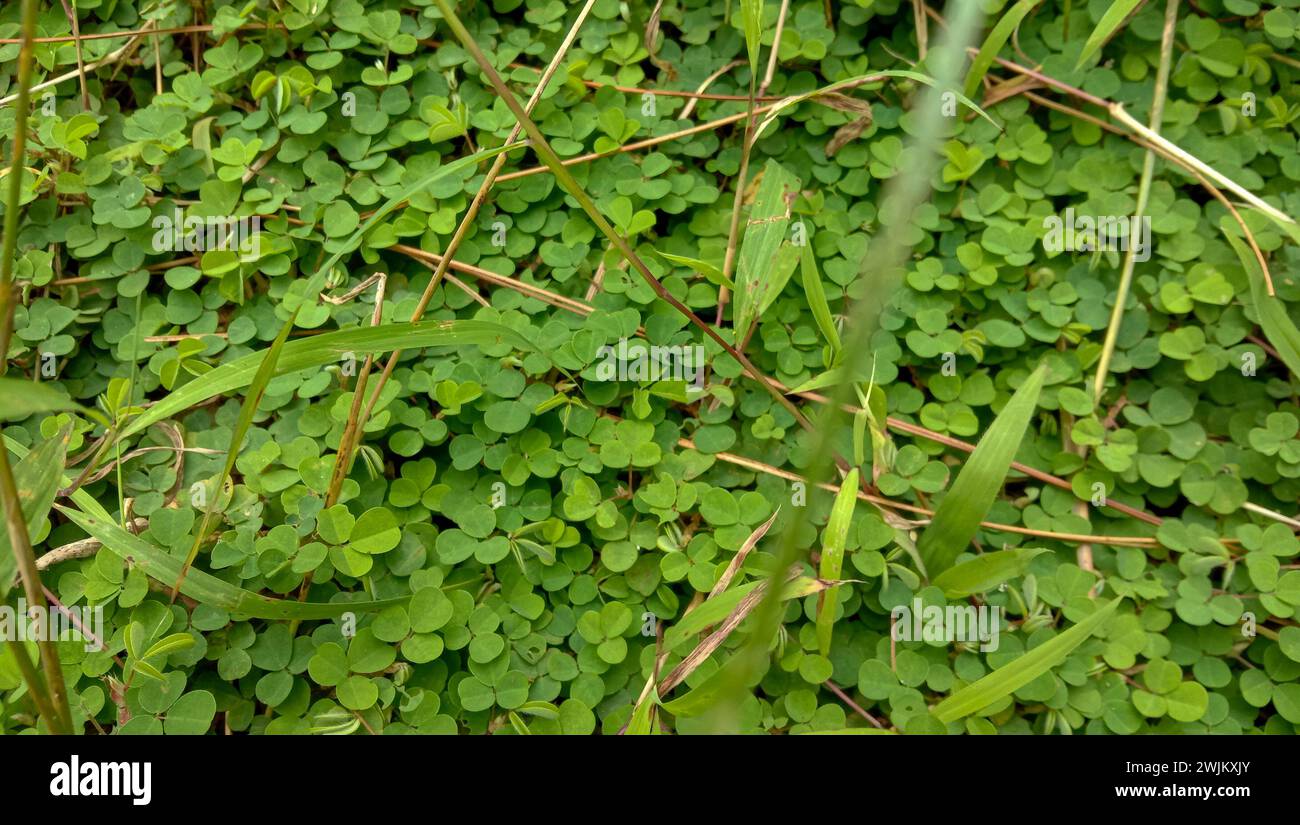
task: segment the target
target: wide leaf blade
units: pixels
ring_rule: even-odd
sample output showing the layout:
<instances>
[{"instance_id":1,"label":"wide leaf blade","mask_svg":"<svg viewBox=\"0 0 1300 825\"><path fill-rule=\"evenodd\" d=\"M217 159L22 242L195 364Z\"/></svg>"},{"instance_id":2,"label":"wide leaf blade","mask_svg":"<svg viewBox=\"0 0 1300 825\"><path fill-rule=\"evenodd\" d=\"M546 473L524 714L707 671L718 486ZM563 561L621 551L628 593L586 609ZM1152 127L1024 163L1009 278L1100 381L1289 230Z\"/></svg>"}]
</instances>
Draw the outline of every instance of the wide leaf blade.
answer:
<instances>
[{"instance_id":1,"label":"wide leaf blade","mask_svg":"<svg viewBox=\"0 0 1300 825\"><path fill-rule=\"evenodd\" d=\"M534 346L516 330L495 322L475 320L457 320L387 324L341 330L286 342L276 364L276 373L281 374L338 362L347 354L361 355L398 349L411 350L429 347L484 345L508 341L521 349L534 350ZM250 384L262 362L263 353L259 351L222 365L205 374L202 380L188 383L151 406L124 428L122 438L126 437L223 393L240 389Z\"/></svg>"},{"instance_id":2,"label":"wide leaf blade","mask_svg":"<svg viewBox=\"0 0 1300 825\"><path fill-rule=\"evenodd\" d=\"M1113 35L1142 0L1115 0L1104 14L1086 41L1076 64L1076 69L1081 68L1086 61L1101 48L1104 43Z\"/></svg>"},{"instance_id":3,"label":"wide leaf blade","mask_svg":"<svg viewBox=\"0 0 1300 825\"><path fill-rule=\"evenodd\" d=\"M1021 0L1017 4L1007 11L990 32L978 52L967 74L964 91L969 98L977 94L982 80L999 52L1009 39L1013 32L1023 19L1042 0Z\"/></svg>"},{"instance_id":4,"label":"wide leaf blade","mask_svg":"<svg viewBox=\"0 0 1300 825\"><path fill-rule=\"evenodd\" d=\"M852 468L846 476L835 498L825 531L820 561L819 577L828 581L838 580L841 576L845 546L857 499L859 472L857 468ZM839 587L835 585L824 591L819 598L816 622L816 635L821 656L829 655Z\"/></svg>"},{"instance_id":5,"label":"wide leaf blade","mask_svg":"<svg viewBox=\"0 0 1300 825\"><path fill-rule=\"evenodd\" d=\"M933 579L933 584L942 590L948 599L958 599L990 590L1011 579L1022 575L1036 556L1050 551L1044 548L1015 548L984 554L951 567Z\"/></svg>"},{"instance_id":6,"label":"wide leaf blade","mask_svg":"<svg viewBox=\"0 0 1300 825\"><path fill-rule=\"evenodd\" d=\"M940 503L931 522L918 541L918 550L929 576L934 577L944 572L969 543L999 493L1034 412L1045 377L1045 366L1039 366L1020 387L994 421L969 457L949 490Z\"/></svg>"},{"instance_id":7,"label":"wide leaf blade","mask_svg":"<svg viewBox=\"0 0 1300 825\"><path fill-rule=\"evenodd\" d=\"M933 715L946 724L978 711L1011 694L1062 662L1075 648L1091 636L1114 612L1123 597L1117 597L1084 620L1013 661L954 693L934 708Z\"/></svg>"},{"instance_id":8,"label":"wide leaf blade","mask_svg":"<svg viewBox=\"0 0 1300 825\"><path fill-rule=\"evenodd\" d=\"M202 604L253 618L273 620L303 620L335 618L347 612L372 612L407 603L409 598L328 603L316 603L270 598L241 589L199 569L191 569L181 585L180 592ZM99 552L109 551L120 558L128 559L151 578L163 582L174 582L180 576L183 561L143 539L124 530L113 521L92 516L73 508L58 506L58 511L104 545Z\"/></svg>"},{"instance_id":9,"label":"wide leaf blade","mask_svg":"<svg viewBox=\"0 0 1300 825\"><path fill-rule=\"evenodd\" d=\"M29 537L34 536L51 509L62 479L67 451L71 436L71 427L65 426L55 437L45 440L13 466L13 474L20 504ZM0 530L0 601L6 597L13 583L17 564L7 530Z\"/></svg>"},{"instance_id":10,"label":"wide leaf blade","mask_svg":"<svg viewBox=\"0 0 1300 825\"><path fill-rule=\"evenodd\" d=\"M1266 337L1291 372L1293 377L1300 378L1300 330L1289 317L1285 303L1277 297L1268 295L1264 283L1263 273L1254 255L1243 241L1231 235L1225 235L1237 254L1247 274L1254 303L1261 327Z\"/></svg>"}]
</instances>

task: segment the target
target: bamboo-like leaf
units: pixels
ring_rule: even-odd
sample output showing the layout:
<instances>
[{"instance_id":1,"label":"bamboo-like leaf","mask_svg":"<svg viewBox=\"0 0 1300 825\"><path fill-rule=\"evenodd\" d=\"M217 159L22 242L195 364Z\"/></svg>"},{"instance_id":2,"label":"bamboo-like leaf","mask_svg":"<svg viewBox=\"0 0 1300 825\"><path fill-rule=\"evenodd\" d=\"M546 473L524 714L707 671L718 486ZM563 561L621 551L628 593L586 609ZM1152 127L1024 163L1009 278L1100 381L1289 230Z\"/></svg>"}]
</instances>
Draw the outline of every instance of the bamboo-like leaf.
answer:
<instances>
[{"instance_id":1,"label":"bamboo-like leaf","mask_svg":"<svg viewBox=\"0 0 1300 825\"><path fill-rule=\"evenodd\" d=\"M1034 412L1044 380L1046 367L1040 365L1025 381L998 415L967 460L954 482L940 503L931 522L918 541L918 551L930 576L936 576L944 572L969 543L999 493Z\"/></svg>"},{"instance_id":2,"label":"bamboo-like leaf","mask_svg":"<svg viewBox=\"0 0 1300 825\"><path fill-rule=\"evenodd\" d=\"M1131 12L1137 7L1141 0L1114 0L1088 38L1080 54L1075 69L1081 68L1086 61L1101 48L1104 43L1112 36L1128 17Z\"/></svg>"},{"instance_id":3,"label":"bamboo-like leaf","mask_svg":"<svg viewBox=\"0 0 1300 825\"><path fill-rule=\"evenodd\" d=\"M335 618L347 612L372 612L406 604L410 597L370 601L353 601L326 603L300 602L267 597L239 588L198 569L192 569L183 581L180 592L200 603L248 617L273 620L286 619L310 620ZM74 495L83 510L56 505L57 509L87 533L102 542L101 552L105 550L123 559L128 559L149 577L161 582L171 582L178 579L183 561L156 546L124 530L104 513L102 518L85 513L85 498Z\"/></svg>"},{"instance_id":4,"label":"bamboo-like leaf","mask_svg":"<svg viewBox=\"0 0 1300 825\"><path fill-rule=\"evenodd\" d=\"M819 572L820 579L831 581L838 580L842 570L844 550L856 503L859 480L859 471L855 466L846 476L835 498L824 534ZM839 585L827 589L819 597L816 621L816 634L819 650L822 656L829 656Z\"/></svg>"},{"instance_id":5,"label":"bamboo-like leaf","mask_svg":"<svg viewBox=\"0 0 1300 825\"><path fill-rule=\"evenodd\" d=\"M757 76L759 68L759 54L761 43L761 33L763 10L763 0L741 0L741 20L746 42L747 55L752 75Z\"/></svg>"},{"instance_id":6,"label":"bamboo-like leaf","mask_svg":"<svg viewBox=\"0 0 1300 825\"><path fill-rule=\"evenodd\" d=\"M739 253L736 282L735 334L737 346L751 325L781 292L792 273L780 265L778 252L785 240L790 219L791 200L797 192L798 180L775 160L767 160L760 185L746 225Z\"/></svg>"},{"instance_id":7,"label":"bamboo-like leaf","mask_svg":"<svg viewBox=\"0 0 1300 825\"><path fill-rule=\"evenodd\" d=\"M981 710L1007 696L1059 664L1079 645L1091 636L1115 611L1123 597L1117 597L1074 626L973 683L957 691L936 706L933 715L945 724Z\"/></svg>"},{"instance_id":8,"label":"bamboo-like leaf","mask_svg":"<svg viewBox=\"0 0 1300 825\"><path fill-rule=\"evenodd\" d=\"M997 55L1026 14L1041 2L1041 0L1022 0L1007 11L990 32L978 52L967 74L964 90L967 97L973 97L978 93L981 82Z\"/></svg>"},{"instance_id":9,"label":"bamboo-like leaf","mask_svg":"<svg viewBox=\"0 0 1300 825\"><path fill-rule=\"evenodd\" d=\"M801 248L800 266L802 283L809 307L816 323L831 348L833 362L837 358L842 348L842 343L826 298L822 280L817 266L815 256L809 243Z\"/></svg>"},{"instance_id":10,"label":"bamboo-like leaf","mask_svg":"<svg viewBox=\"0 0 1300 825\"><path fill-rule=\"evenodd\" d=\"M260 364L251 381L229 443L225 462L215 488L218 492L223 489L233 470L241 446L246 437L267 386L276 372L276 363L298 316L295 309L270 346L265 351ZM213 495L210 504L205 509L201 523L187 557L172 590L173 600L211 528L216 515L216 505L221 496Z\"/></svg>"},{"instance_id":11,"label":"bamboo-like leaf","mask_svg":"<svg viewBox=\"0 0 1300 825\"><path fill-rule=\"evenodd\" d=\"M1265 335L1295 378L1300 378L1300 330L1290 318L1285 304L1281 299L1267 294L1264 284L1264 277L1257 260L1244 242L1230 234L1225 236L1236 252L1247 274L1252 296L1261 327Z\"/></svg>"},{"instance_id":12,"label":"bamboo-like leaf","mask_svg":"<svg viewBox=\"0 0 1300 825\"><path fill-rule=\"evenodd\" d=\"M28 535L35 536L41 524L48 514L56 496L64 470L67 449L71 436L71 426L65 426L55 437L45 440L13 466L14 480ZM0 530L0 601L6 597L14 581L17 564L7 530Z\"/></svg>"},{"instance_id":13,"label":"bamboo-like leaf","mask_svg":"<svg viewBox=\"0 0 1300 825\"><path fill-rule=\"evenodd\" d=\"M951 567L934 578L932 583L941 589L948 599L959 599L974 594L988 591L1013 578L1022 575L1036 556L1050 551L1044 548L1014 548L1001 551L990 552Z\"/></svg>"},{"instance_id":14,"label":"bamboo-like leaf","mask_svg":"<svg viewBox=\"0 0 1300 825\"><path fill-rule=\"evenodd\" d=\"M102 423L106 423L102 415L95 410L88 408L73 400L63 391L50 384L12 378L0 378L0 420L11 421L21 420L36 413L70 411L80 412L94 418Z\"/></svg>"},{"instance_id":15,"label":"bamboo-like leaf","mask_svg":"<svg viewBox=\"0 0 1300 825\"><path fill-rule=\"evenodd\" d=\"M283 346L276 365L277 375L338 362L347 352L359 355L399 349L411 350L427 347L483 345L507 341L522 349L533 350L534 346L516 330L496 322L473 320L457 320L388 324L342 330L290 341ZM130 422L123 430L123 439L223 393L237 390L249 385L263 360L263 352L256 352L218 367L204 375L202 380L189 383L160 400Z\"/></svg>"}]
</instances>

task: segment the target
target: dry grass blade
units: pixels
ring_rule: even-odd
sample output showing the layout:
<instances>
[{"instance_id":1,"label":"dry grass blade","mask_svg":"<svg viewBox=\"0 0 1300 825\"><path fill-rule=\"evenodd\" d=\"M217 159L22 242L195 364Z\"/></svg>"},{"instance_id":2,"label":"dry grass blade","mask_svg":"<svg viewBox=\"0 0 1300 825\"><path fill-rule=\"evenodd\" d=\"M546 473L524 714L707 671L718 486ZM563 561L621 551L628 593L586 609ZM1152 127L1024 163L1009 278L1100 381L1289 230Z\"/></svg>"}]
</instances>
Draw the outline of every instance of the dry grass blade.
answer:
<instances>
[{"instance_id":1,"label":"dry grass blade","mask_svg":"<svg viewBox=\"0 0 1300 825\"><path fill-rule=\"evenodd\" d=\"M682 662L661 681L658 688L659 695L665 695L688 678L727 638L761 602L766 594L770 583L765 580L753 588L711 634L706 637ZM800 588L798 595L802 596L813 595L829 587L834 583L820 580L809 580L809 587ZM798 567L789 569L786 581L794 579L798 571Z\"/></svg>"},{"instance_id":2,"label":"dry grass blade","mask_svg":"<svg viewBox=\"0 0 1300 825\"><path fill-rule=\"evenodd\" d=\"M732 559L725 571L710 591L707 598L712 598L728 588L743 565L744 561L775 522L780 512L779 507L768 520L755 529L745 541Z\"/></svg>"}]
</instances>

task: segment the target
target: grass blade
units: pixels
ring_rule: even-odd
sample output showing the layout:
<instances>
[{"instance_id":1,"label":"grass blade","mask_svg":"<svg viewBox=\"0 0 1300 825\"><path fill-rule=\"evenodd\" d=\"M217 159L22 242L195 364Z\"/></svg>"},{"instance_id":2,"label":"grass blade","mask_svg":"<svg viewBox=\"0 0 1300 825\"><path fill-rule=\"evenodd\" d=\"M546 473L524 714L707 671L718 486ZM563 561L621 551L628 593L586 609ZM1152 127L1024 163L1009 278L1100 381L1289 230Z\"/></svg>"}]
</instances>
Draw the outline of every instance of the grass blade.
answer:
<instances>
[{"instance_id":1,"label":"grass blade","mask_svg":"<svg viewBox=\"0 0 1300 825\"><path fill-rule=\"evenodd\" d=\"M842 343L826 298L822 281L811 246L806 244L801 250L800 266L802 283L814 320L831 348L833 363L837 361L842 347Z\"/></svg>"},{"instance_id":2,"label":"grass blade","mask_svg":"<svg viewBox=\"0 0 1300 825\"><path fill-rule=\"evenodd\" d=\"M1263 274L1255 257L1243 241L1229 234L1227 238L1237 254L1248 277L1251 293L1262 330L1295 379L1300 377L1300 331L1289 317L1285 303L1280 298L1266 294Z\"/></svg>"},{"instance_id":3,"label":"grass blade","mask_svg":"<svg viewBox=\"0 0 1300 825\"><path fill-rule=\"evenodd\" d=\"M508 341L522 349L535 350L534 345L516 330L495 322L475 320L457 320L389 324L336 331L287 342L281 351L276 366L277 375L338 362L347 352L359 355L398 349L491 344ZM216 368L204 375L203 380L189 383L154 404L124 428L122 437L128 437L222 393L240 389L250 384L263 360L263 353L256 352Z\"/></svg>"},{"instance_id":4,"label":"grass blade","mask_svg":"<svg viewBox=\"0 0 1300 825\"><path fill-rule=\"evenodd\" d=\"M769 585L769 580L762 580L754 583L754 587L737 588L705 603L716 602L733 606L725 614L717 628L698 644L658 686L660 694L666 694L689 677L702 663L706 661L762 600ZM824 591L832 583L805 577L798 577L785 584L777 595L781 601L810 595ZM683 625L696 618L695 614L703 611L703 604L672 629L680 633ZM732 593L744 596L738 600L728 598Z\"/></svg>"},{"instance_id":5,"label":"grass blade","mask_svg":"<svg viewBox=\"0 0 1300 825\"><path fill-rule=\"evenodd\" d=\"M1101 19L1088 38L1080 54L1075 68L1078 69L1110 39L1142 0L1115 0L1103 15Z\"/></svg>"},{"instance_id":6,"label":"grass blade","mask_svg":"<svg viewBox=\"0 0 1300 825\"><path fill-rule=\"evenodd\" d=\"M973 97L978 93L981 81L993 63L994 59L1023 19L1042 0L1022 0L1007 11L990 32L980 48L966 76L964 91L968 97Z\"/></svg>"},{"instance_id":7,"label":"grass blade","mask_svg":"<svg viewBox=\"0 0 1300 825\"><path fill-rule=\"evenodd\" d=\"M954 693L935 707L932 714L946 724L983 709L1005 697L1062 662L1075 648L1090 637L1115 611L1123 597L1117 597L1082 621L1015 660Z\"/></svg>"},{"instance_id":8,"label":"grass blade","mask_svg":"<svg viewBox=\"0 0 1300 825\"><path fill-rule=\"evenodd\" d=\"M761 46L761 32L763 12L763 0L741 0L741 20L746 42L747 56L752 75L756 77L758 73L759 59L759 54ZM780 45L775 43L774 48Z\"/></svg>"},{"instance_id":9,"label":"grass blade","mask_svg":"<svg viewBox=\"0 0 1300 825\"><path fill-rule=\"evenodd\" d=\"M931 522L918 540L918 550L929 576L934 577L944 572L969 543L1002 487L1004 480L1033 415L1044 380L1046 367L1040 365L1020 387L994 421L969 457L939 505Z\"/></svg>"},{"instance_id":10,"label":"grass blade","mask_svg":"<svg viewBox=\"0 0 1300 825\"><path fill-rule=\"evenodd\" d=\"M407 598L388 599L377 601L352 601L329 603L315 603L266 597L237 587L199 569L190 570L184 577L182 561L142 538L124 530L110 518L93 516L79 510L59 505L56 509L90 535L102 542L101 552L106 550L121 558L128 558L149 577L162 582L181 580L180 592L200 603L252 618L272 620L303 620L336 618L346 612L372 612L407 603Z\"/></svg>"},{"instance_id":11,"label":"grass blade","mask_svg":"<svg viewBox=\"0 0 1300 825\"><path fill-rule=\"evenodd\" d=\"M778 259L790 220L790 208L798 186L798 180L776 161L768 160L764 167L762 180L746 226L739 253L734 331L736 343L740 346L751 325L776 298L784 287L791 273L789 269L779 265Z\"/></svg>"},{"instance_id":12,"label":"grass blade","mask_svg":"<svg viewBox=\"0 0 1300 825\"><path fill-rule=\"evenodd\" d=\"M14 478L28 536L34 535L52 507L64 469L67 449L71 436L71 427L65 426L55 437L44 441L14 465ZM16 561L8 531L0 531L0 602L7 596L16 575Z\"/></svg>"},{"instance_id":13,"label":"grass blade","mask_svg":"<svg viewBox=\"0 0 1300 825\"><path fill-rule=\"evenodd\" d=\"M195 559L212 526L220 492L231 475L241 446L247 434L267 386L276 371L276 364L297 316L296 309L285 323L269 348L265 351L261 363L253 377L242 405L239 417L233 430L224 465L209 504L206 508L192 546L172 590L170 598L174 601L184 579Z\"/></svg>"},{"instance_id":14,"label":"grass blade","mask_svg":"<svg viewBox=\"0 0 1300 825\"><path fill-rule=\"evenodd\" d=\"M1050 551L1044 548L1016 548L987 553L952 567L935 577L932 583L941 589L948 599L958 599L990 590L1011 579L1023 574L1034 557Z\"/></svg>"},{"instance_id":15,"label":"grass blade","mask_svg":"<svg viewBox=\"0 0 1300 825\"><path fill-rule=\"evenodd\" d=\"M659 704L658 693L651 686L650 694L637 705L625 731L623 735L650 735L654 734L653 725L653 716L652 712Z\"/></svg>"},{"instance_id":16,"label":"grass blade","mask_svg":"<svg viewBox=\"0 0 1300 825\"><path fill-rule=\"evenodd\" d=\"M847 474L835 498L825 530L819 572L819 578L833 582L841 577L845 544L855 508L859 481L859 472L856 467ZM819 595L816 623L816 635L821 656L829 655L836 610L839 585L834 585Z\"/></svg>"},{"instance_id":17,"label":"grass blade","mask_svg":"<svg viewBox=\"0 0 1300 825\"><path fill-rule=\"evenodd\" d=\"M50 384L12 378L0 378L0 420L13 421L24 419L33 414L47 412L72 411L83 413L107 425L107 421L97 411L80 404L69 397L66 393Z\"/></svg>"}]
</instances>

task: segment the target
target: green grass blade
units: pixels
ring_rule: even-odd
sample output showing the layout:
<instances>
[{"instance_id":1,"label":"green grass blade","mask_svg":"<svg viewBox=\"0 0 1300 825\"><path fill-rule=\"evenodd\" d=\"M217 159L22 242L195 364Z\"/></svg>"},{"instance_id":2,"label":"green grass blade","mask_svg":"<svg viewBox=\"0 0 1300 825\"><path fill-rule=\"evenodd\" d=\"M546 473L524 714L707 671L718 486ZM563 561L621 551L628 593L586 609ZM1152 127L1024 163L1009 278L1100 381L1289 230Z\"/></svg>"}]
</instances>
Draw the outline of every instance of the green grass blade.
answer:
<instances>
[{"instance_id":1,"label":"green grass blade","mask_svg":"<svg viewBox=\"0 0 1300 825\"><path fill-rule=\"evenodd\" d=\"M1142 0L1115 0L1106 11L1086 41L1076 64L1076 69L1081 68L1085 62L1097 52L1102 46L1118 29Z\"/></svg>"},{"instance_id":2,"label":"green grass blade","mask_svg":"<svg viewBox=\"0 0 1300 825\"><path fill-rule=\"evenodd\" d=\"M54 438L46 439L14 465L14 478L28 536L34 536L53 505L63 475L67 449L71 436L71 427L65 426ZM6 597L16 577L17 563L7 530L0 530L0 602Z\"/></svg>"},{"instance_id":3,"label":"green grass blade","mask_svg":"<svg viewBox=\"0 0 1300 825\"><path fill-rule=\"evenodd\" d=\"M1268 295L1264 283L1264 276L1253 253L1243 241L1229 234L1227 239L1236 252L1247 274L1252 296L1261 327L1267 338L1290 371L1293 377L1300 378L1300 330L1289 317L1285 303L1277 297Z\"/></svg>"},{"instance_id":4,"label":"green grass blade","mask_svg":"<svg viewBox=\"0 0 1300 825\"><path fill-rule=\"evenodd\" d=\"M656 690L652 686L648 695L636 706L626 729L623 735L650 735L654 734L652 710L659 705L659 698Z\"/></svg>"},{"instance_id":5,"label":"green grass blade","mask_svg":"<svg viewBox=\"0 0 1300 825\"><path fill-rule=\"evenodd\" d=\"M407 598L366 601L335 602L329 604L270 598L241 589L199 569L192 569L184 578L180 592L200 603L252 618L272 620L304 620L336 618L346 612L372 612L407 603ZM171 582L181 577L183 561L145 540L124 530L111 519L93 516L69 507L57 506L58 510L87 533L104 544L100 552L107 551L121 558L128 558L149 577L162 582Z\"/></svg>"},{"instance_id":6,"label":"green grass blade","mask_svg":"<svg viewBox=\"0 0 1300 825\"><path fill-rule=\"evenodd\" d=\"M1090 637L1115 611L1123 597L1117 597L1082 621L1013 661L954 693L935 707L933 715L946 724L981 710L1009 695L1059 664L1079 645Z\"/></svg>"},{"instance_id":7,"label":"green grass blade","mask_svg":"<svg viewBox=\"0 0 1300 825\"><path fill-rule=\"evenodd\" d=\"M822 580L837 581L841 576L845 546L856 504L860 472L854 467L846 476L834 501L825 531L820 562L819 575ZM816 622L816 635L821 656L829 655L836 609L839 585L834 585L822 593L819 599Z\"/></svg>"},{"instance_id":8,"label":"green grass blade","mask_svg":"<svg viewBox=\"0 0 1300 825\"><path fill-rule=\"evenodd\" d=\"M7 378L0 378L0 420L9 421L22 420L35 413L70 411L83 413L107 425L107 421L95 410L86 407L73 400L62 390L46 383L39 383L23 379Z\"/></svg>"},{"instance_id":9,"label":"green grass blade","mask_svg":"<svg viewBox=\"0 0 1300 825\"><path fill-rule=\"evenodd\" d=\"M802 283L808 302L810 310L819 329L831 347L834 362L837 358L843 346L826 298L823 284L811 245L805 245L801 250L800 266Z\"/></svg>"},{"instance_id":10,"label":"green grass blade","mask_svg":"<svg viewBox=\"0 0 1300 825\"><path fill-rule=\"evenodd\" d=\"M929 576L934 577L944 572L969 543L999 492L1033 415L1045 377L1045 366L1039 366L1015 393L981 439L939 505L933 518L918 542L918 550Z\"/></svg>"},{"instance_id":11,"label":"green grass blade","mask_svg":"<svg viewBox=\"0 0 1300 825\"><path fill-rule=\"evenodd\" d=\"M743 657L733 655L716 670L691 690L679 697L661 705L662 709L674 716L689 717L701 715L715 705L733 679L742 674L744 663Z\"/></svg>"},{"instance_id":12,"label":"green grass blade","mask_svg":"<svg viewBox=\"0 0 1300 825\"><path fill-rule=\"evenodd\" d=\"M759 68L759 59L761 44L761 34L763 11L763 0L741 0L741 18L746 44L748 60L752 75L757 76ZM780 44L774 44L775 49Z\"/></svg>"},{"instance_id":13,"label":"green grass blade","mask_svg":"<svg viewBox=\"0 0 1300 825\"><path fill-rule=\"evenodd\" d=\"M1044 548L1016 548L987 553L949 568L934 578L932 583L941 589L948 599L958 599L990 590L1011 579L1023 574L1032 560L1039 555L1050 551Z\"/></svg>"},{"instance_id":14,"label":"green grass blade","mask_svg":"<svg viewBox=\"0 0 1300 825\"><path fill-rule=\"evenodd\" d=\"M336 363L348 352L359 355L399 349L411 350L429 347L483 345L509 342L522 349L534 350L535 346L516 330L496 322L473 320L457 320L389 324L336 331L290 341L283 346L275 370L280 374ZM152 405L123 429L124 438L221 394L240 389L250 384L262 362L263 353L255 352L216 368L204 375L201 381L191 382Z\"/></svg>"},{"instance_id":15,"label":"green grass blade","mask_svg":"<svg viewBox=\"0 0 1300 825\"><path fill-rule=\"evenodd\" d=\"M1021 0L1017 4L1007 11L990 32L980 48L966 76L964 91L968 97L973 97L979 92L980 84L995 58L1022 20L1042 0Z\"/></svg>"},{"instance_id":16,"label":"green grass blade","mask_svg":"<svg viewBox=\"0 0 1300 825\"><path fill-rule=\"evenodd\" d=\"M721 622L756 588L760 587L766 580L757 580L727 590L707 600L668 629L664 638L664 650L672 650L707 627ZM818 592L823 589L822 582L806 577L799 577L785 584L780 594L781 601L796 598Z\"/></svg>"},{"instance_id":17,"label":"green grass blade","mask_svg":"<svg viewBox=\"0 0 1300 825\"><path fill-rule=\"evenodd\" d=\"M296 309L284 324L269 348L267 348L249 386L233 431L222 471L214 488L214 493L204 512L202 520L184 564L172 590L173 601L210 530L216 515L216 507L220 497L220 492L231 475L240 449L247 434L267 386L275 373L280 354L295 323L297 315Z\"/></svg>"},{"instance_id":18,"label":"green grass blade","mask_svg":"<svg viewBox=\"0 0 1300 825\"><path fill-rule=\"evenodd\" d=\"M798 192L798 180L776 161L768 160L764 167L763 176L743 234L737 269L736 286L737 290L734 328L737 346L742 341L750 326L775 299L783 288L791 273L778 265L778 252L786 238L790 215L790 198Z\"/></svg>"}]
</instances>

